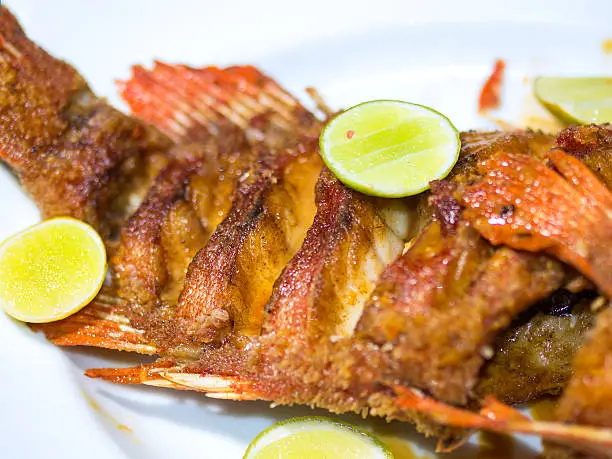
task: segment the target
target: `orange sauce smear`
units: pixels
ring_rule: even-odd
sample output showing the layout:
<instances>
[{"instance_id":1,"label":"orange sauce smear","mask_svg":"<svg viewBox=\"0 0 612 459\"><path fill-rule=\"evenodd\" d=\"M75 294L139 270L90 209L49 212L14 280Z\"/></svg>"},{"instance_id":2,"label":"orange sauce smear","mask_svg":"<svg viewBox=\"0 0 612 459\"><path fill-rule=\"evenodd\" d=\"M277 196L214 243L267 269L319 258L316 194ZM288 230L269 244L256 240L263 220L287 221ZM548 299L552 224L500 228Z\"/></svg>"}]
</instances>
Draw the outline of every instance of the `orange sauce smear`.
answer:
<instances>
[{"instance_id":1,"label":"orange sauce smear","mask_svg":"<svg viewBox=\"0 0 612 459\"><path fill-rule=\"evenodd\" d=\"M119 430L128 434L133 434L132 428L120 423L107 412L103 409L100 406L95 399L85 392L83 391L82 393L85 399L93 410L95 411L112 424L116 426L118 430ZM134 437L131 438L138 444L138 440Z\"/></svg>"},{"instance_id":2,"label":"orange sauce smear","mask_svg":"<svg viewBox=\"0 0 612 459\"><path fill-rule=\"evenodd\" d=\"M391 436L379 436L380 441L386 445L393 454L394 459L427 459L431 458L431 455L425 454L426 455L421 455L415 452L412 445L410 443L403 439Z\"/></svg>"},{"instance_id":3,"label":"orange sauce smear","mask_svg":"<svg viewBox=\"0 0 612 459\"><path fill-rule=\"evenodd\" d=\"M501 101L500 95L505 67L505 63L502 59L497 59L492 72L482 87L478 103L478 109L480 113L499 108Z\"/></svg>"}]
</instances>

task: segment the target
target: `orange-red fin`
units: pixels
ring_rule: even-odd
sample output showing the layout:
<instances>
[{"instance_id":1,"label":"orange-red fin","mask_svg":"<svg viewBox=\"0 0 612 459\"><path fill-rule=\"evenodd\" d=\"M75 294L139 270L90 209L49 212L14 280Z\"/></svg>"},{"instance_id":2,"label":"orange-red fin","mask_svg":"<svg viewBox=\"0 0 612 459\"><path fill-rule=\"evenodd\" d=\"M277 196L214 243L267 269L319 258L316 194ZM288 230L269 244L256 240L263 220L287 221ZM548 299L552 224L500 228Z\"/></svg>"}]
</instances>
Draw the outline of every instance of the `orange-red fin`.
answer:
<instances>
[{"instance_id":1,"label":"orange-red fin","mask_svg":"<svg viewBox=\"0 0 612 459\"><path fill-rule=\"evenodd\" d=\"M519 250L544 251L572 265L590 279L608 296L612 296L612 256L608 249L612 243L612 193L593 173L577 159L555 149L549 156L552 167L548 167L530 156L501 153L481 164L480 168L484 175L483 179L465 189L461 196L462 204L466 207L465 216L483 236L494 244L504 244Z\"/></svg>"},{"instance_id":2,"label":"orange-red fin","mask_svg":"<svg viewBox=\"0 0 612 459\"><path fill-rule=\"evenodd\" d=\"M91 378L99 378L111 382L119 384L145 384L159 386L165 381L159 374L164 371L180 371L180 365L179 367L173 359L160 359L155 362L147 365L141 365L136 367L120 368L101 368L89 369L85 371L85 375Z\"/></svg>"},{"instance_id":3,"label":"orange-red fin","mask_svg":"<svg viewBox=\"0 0 612 459\"><path fill-rule=\"evenodd\" d=\"M481 408L480 414L491 419L510 421L530 421L530 418L524 415L518 411L501 402L492 396L488 396L483 400L483 404Z\"/></svg>"},{"instance_id":4,"label":"orange-red fin","mask_svg":"<svg viewBox=\"0 0 612 459\"><path fill-rule=\"evenodd\" d=\"M551 422L540 422L532 421L513 409L492 398L486 398L479 414L466 409L454 407L435 400L416 390L399 386L393 386L398 397L396 403L402 408L428 415L435 421L445 425L474 429L483 429L505 434L520 433L539 436L546 439L571 446L596 458L612 458L612 429L608 429Z\"/></svg>"},{"instance_id":5,"label":"orange-red fin","mask_svg":"<svg viewBox=\"0 0 612 459\"><path fill-rule=\"evenodd\" d=\"M175 140L199 140L207 134L216 134L221 125L228 122L245 130L258 115L271 114L274 123L287 130L296 122L294 110L301 108L300 103L273 80L252 66L237 66L224 69L211 66L200 68L156 62L153 69L149 70L139 66L134 66L132 78L119 82L120 93L136 116L159 128Z\"/></svg>"},{"instance_id":6,"label":"orange-red fin","mask_svg":"<svg viewBox=\"0 0 612 459\"><path fill-rule=\"evenodd\" d=\"M151 364L128 368L99 368L86 370L85 375L91 378L100 378L110 382L121 384L141 384L158 387L169 388L179 390L191 390L204 393L207 397L211 398L237 400L253 400L259 398L256 394L250 391L251 385L245 379L235 376L203 373L189 368L186 364L181 364L172 359L161 359Z\"/></svg>"},{"instance_id":7,"label":"orange-red fin","mask_svg":"<svg viewBox=\"0 0 612 459\"><path fill-rule=\"evenodd\" d=\"M112 304L99 298L78 312L60 321L42 324L29 324L34 331L42 331L50 341L59 346L87 346L126 351L152 355L157 352L155 346L144 337L144 332L131 326L128 318L122 313L120 305Z\"/></svg>"}]
</instances>

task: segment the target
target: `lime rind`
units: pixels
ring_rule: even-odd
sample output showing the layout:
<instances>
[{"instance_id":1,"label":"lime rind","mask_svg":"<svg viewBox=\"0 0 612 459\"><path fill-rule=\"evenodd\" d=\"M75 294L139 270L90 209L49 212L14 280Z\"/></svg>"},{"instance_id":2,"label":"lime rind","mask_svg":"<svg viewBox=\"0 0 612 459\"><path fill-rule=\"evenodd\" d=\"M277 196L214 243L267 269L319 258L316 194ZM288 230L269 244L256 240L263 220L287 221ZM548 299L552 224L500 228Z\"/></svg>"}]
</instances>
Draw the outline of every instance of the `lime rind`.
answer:
<instances>
[{"instance_id":1,"label":"lime rind","mask_svg":"<svg viewBox=\"0 0 612 459\"><path fill-rule=\"evenodd\" d=\"M389 449L380 440L370 433L352 424L322 416L307 416L303 417L298 417L279 422L264 430L252 441L242 459L255 459L258 453L267 447L283 439L303 432L312 431L336 431L339 433L355 435L357 440L364 441L371 445L371 451L376 453L371 457L378 459L393 459L393 455Z\"/></svg>"},{"instance_id":2,"label":"lime rind","mask_svg":"<svg viewBox=\"0 0 612 459\"><path fill-rule=\"evenodd\" d=\"M0 307L12 317L23 322L44 323L63 319L76 312L93 300L103 284L106 274L106 253L104 244L98 233L90 226L83 222L69 217L57 217L42 222L25 229L0 243ZM40 243L58 236L62 239L57 242L58 247L64 247L74 241L78 243L67 255L68 260L63 260L59 249L46 259L38 254L49 255L47 249ZM71 264L68 276L61 272L62 262ZM81 265L85 267L83 276L75 275L74 270ZM20 269L29 271L24 277L20 275Z\"/></svg>"},{"instance_id":3,"label":"lime rind","mask_svg":"<svg viewBox=\"0 0 612 459\"><path fill-rule=\"evenodd\" d=\"M320 148L324 162L344 184L365 194L393 198L414 195L429 189L429 181L443 178L451 171L459 156L460 146L459 132L446 116L427 106L396 100L376 100L359 104L338 115L327 124L320 137ZM367 123L367 135L359 137L360 129L355 129L355 135L349 139L342 138L351 131L350 126L362 126Z\"/></svg>"},{"instance_id":4,"label":"lime rind","mask_svg":"<svg viewBox=\"0 0 612 459\"><path fill-rule=\"evenodd\" d=\"M534 83L534 95L543 106L555 117L569 124L612 123L612 77L538 77Z\"/></svg>"}]
</instances>

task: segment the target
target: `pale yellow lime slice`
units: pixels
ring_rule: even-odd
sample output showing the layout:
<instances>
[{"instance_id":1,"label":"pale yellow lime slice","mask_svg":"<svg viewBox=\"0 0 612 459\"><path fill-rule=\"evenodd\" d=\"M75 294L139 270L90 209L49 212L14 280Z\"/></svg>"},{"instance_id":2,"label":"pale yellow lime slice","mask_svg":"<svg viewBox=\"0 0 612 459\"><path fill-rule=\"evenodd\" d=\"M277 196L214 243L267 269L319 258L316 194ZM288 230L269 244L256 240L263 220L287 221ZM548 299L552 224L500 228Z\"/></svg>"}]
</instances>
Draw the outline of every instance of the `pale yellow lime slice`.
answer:
<instances>
[{"instance_id":1,"label":"pale yellow lime slice","mask_svg":"<svg viewBox=\"0 0 612 459\"><path fill-rule=\"evenodd\" d=\"M612 123L612 77L540 77L535 80L534 91L536 98L555 116L567 123L578 123L582 124L597 123Z\"/></svg>"},{"instance_id":2,"label":"pale yellow lime slice","mask_svg":"<svg viewBox=\"0 0 612 459\"><path fill-rule=\"evenodd\" d=\"M457 161L460 148L459 133L447 117L430 108L406 102L390 100L379 100L360 104L341 113L331 120L324 129L320 138L321 155L327 165L344 184L366 194L385 197L402 197L417 194L427 189L431 180L445 178Z\"/></svg>"},{"instance_id":3,"label":"pale yellow lime slice","mask_svg":"<svg viewBox=\"0 0 612 459\"><path fill-rule=\"evenodd\" d=\"M393 459L393 455L380 441L370 434L352 425L324 417L300 417L278 423L262 432L250 445L243 459L325 459L329 458L340 459Z\"/></svg>"},{"instance_id":4,"label":"pale yellow lime slice","mask_svg":"<svg viewBox=\"0 0 612 459\"><path fill-rule=\"evenodd\" d=\"M104 244L97 232L87 224L71 218L55 218L35 225L9 238L0 245L0 306L12 317L25 322L43 323L62 319L78 311L92 300L101 288L105 277L106 267L106 254Z\"/></svg>"}]
</instances>

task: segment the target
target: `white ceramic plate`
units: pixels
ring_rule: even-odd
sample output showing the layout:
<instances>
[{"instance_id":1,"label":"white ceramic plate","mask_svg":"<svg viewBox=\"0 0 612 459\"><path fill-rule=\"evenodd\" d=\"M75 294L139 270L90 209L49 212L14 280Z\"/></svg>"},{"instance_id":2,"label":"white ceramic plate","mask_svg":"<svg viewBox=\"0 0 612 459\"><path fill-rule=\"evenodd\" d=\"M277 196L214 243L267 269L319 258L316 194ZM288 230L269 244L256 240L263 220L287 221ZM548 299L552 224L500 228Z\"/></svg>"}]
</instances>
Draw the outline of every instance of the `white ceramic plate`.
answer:
<instances>
[{"instance_id":1,"label":"white ceramic plate","mask_svg":"<svg viewBox=\"0 0 612 459\"><path fill-rule=\"evenodd\" d=\"M337 108L376 98L404 99L432 106L448 115L460 129L494 127L476 115L477 94L496 57L507 62L503 110L500 117L520 124L527 116L546 117L529 99L530 81L525 79L540 74L612 74L612 56L602 53L602 40L612 37L610 1L518 1L507 2L475 1L354 1L312 0L296 3L279 0L199 2L195 1L108 0L96 2L73 0L13 0L8 2L31 36L55 55L69 60L85 75L95 90L121 106L112 80L127 76L131 63L149 63L155 58L198 65L210 64L253 63L263 68L296 94L309 85L316 86L331 105ZM139 359L124 354L86 350L61 350L0 313L0 457L8 459L51 458L239 458L255 435L276 420L312 412L304 409L270 408L264 403L212 401L193 394L134 387L121 387L85 378L81 372L88 367L134 364ZM0 239L38 220L38 213L6 169L0 167ZM379 423L366 422L369 427L403 433L423 449L431 449L432 443L414 435L411 426L396 424L388 428ZM506 447L512 455L526 459L540 443L536 440Z\"/></svg>"}]
</instances>

